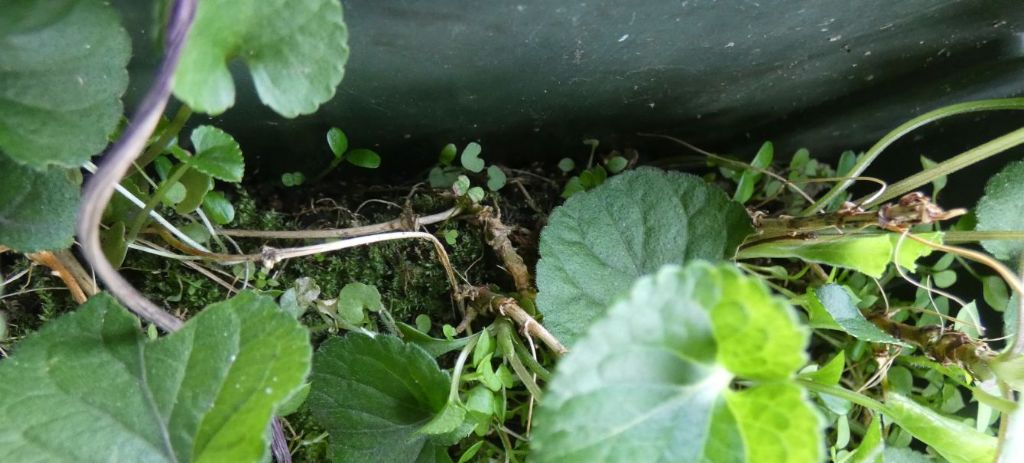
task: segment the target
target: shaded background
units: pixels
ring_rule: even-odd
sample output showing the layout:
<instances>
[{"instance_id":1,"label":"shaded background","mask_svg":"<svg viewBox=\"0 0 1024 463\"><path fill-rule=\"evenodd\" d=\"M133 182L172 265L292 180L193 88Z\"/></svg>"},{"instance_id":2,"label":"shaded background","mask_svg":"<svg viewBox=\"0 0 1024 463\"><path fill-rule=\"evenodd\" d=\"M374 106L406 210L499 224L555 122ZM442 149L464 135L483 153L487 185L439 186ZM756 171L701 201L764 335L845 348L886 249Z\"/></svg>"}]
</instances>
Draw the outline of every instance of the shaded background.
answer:
<instances>
[{"instance_id":1,"label":"shaded background","mask_svg":"<svg viewBox=\"0 0 1024 463\"><path fill-rule=\"evenodd\" d=\"M589 0L585 1L343 0L352 53L338 95L313 115L286 120L260 105L241 64L236 66L239 94L235 107L213 121L236 136L261 175L321 167L328 152L323 133L332 125L345 129L353 146L374 146L388 165L422 169L446 142L481 141L487 158L508 163L586 155L583 138L599 138L605 146L636 147L646 157L682 153L673 145L634 136L639 131L672 134L706 148L750 159L761 141L772 140L783 160L798 147L808 147L815 156L834 159L844 149L863 149L904 120L940 106L975 99L1020 95L1024 89L1024 10L1019 1L858 0L714 1ZM940 160L1021 125L1024 113L1008 113L964 116L926 128L893 148L872 172L890 179L919 167L919 153ZM152 4L116 0L134 38L133 78L127 101L130 109L144 90L155 63ZM985 175L1019 152L979 166L976 175Z\"/></svg>"}]
</instances>

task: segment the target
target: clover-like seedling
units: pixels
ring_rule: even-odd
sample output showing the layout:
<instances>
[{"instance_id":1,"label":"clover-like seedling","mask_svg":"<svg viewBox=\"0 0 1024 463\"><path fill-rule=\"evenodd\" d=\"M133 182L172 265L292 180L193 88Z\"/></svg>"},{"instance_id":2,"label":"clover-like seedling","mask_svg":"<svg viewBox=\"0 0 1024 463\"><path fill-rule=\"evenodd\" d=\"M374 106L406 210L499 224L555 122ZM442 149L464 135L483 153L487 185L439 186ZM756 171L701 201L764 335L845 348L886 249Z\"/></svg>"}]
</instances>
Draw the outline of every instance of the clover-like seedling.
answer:
<instances>
[{"instance_id":1,"label":"clover-like seedling","mask_svg":"<svg viewBox=\"0 0 1024 463\"><path fill-rule=\"evenodd\" d=\"M326 175L335 169L343 162L347 162L352 165L359 167L370 169L375 169L379 167L381 163L380 155L372 150L364 148L349 149L349 143L347 135L340 129L336 127L333 127L327 131L327 141L334 158L325 170L315 178L314 182L318 182L323 179Z\"/></svg>"}]
</instances>

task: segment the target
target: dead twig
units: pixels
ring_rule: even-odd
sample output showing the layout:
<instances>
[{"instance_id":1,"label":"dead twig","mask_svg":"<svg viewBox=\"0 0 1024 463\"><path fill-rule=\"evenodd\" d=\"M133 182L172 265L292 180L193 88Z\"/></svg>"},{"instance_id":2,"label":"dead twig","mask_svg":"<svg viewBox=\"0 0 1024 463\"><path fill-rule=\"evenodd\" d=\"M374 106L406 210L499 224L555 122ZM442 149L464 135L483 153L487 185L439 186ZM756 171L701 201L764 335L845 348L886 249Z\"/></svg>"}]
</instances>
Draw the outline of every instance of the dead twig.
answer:
<instances>
[{"instance_id":1,"label":"dead twig","mask_svg":"<svg viewBox=\"0 0 1024 463\"><path fill-rule=\"evenodd\" d=\"M484 227L488 243L494 250L503 263L506 270L512 277L517 290L524 294L533 292L529 271L523 259L519 255L509 239L511 229L502 223L499 216L489 207L481 207L477 214L478 219Z\"/></svg>"},{"instance_id":2,"label":"dead twig","mask_svg":"<svg viewBox=\"0 0 1024 463\"><path fill-rule=\"evenodd\" d=\"M507 317L516 323L521 328L528 338L537 338L557 355L563 355L569 350L540 323L521 307L516 299L498 294L485 287L468 287L461 292L466 298L471 308L469 313L494 314Z\"/></svg>"},{"instance_id":3,"label":"dead twig","mask_svg":"<svg viewBox=\"0 0 1024 463\"><path fill-rule=\"evenodd\" d=\"M36 263L49 268L64 282L76 303L81 304L85 303L88 298L98 293L95 283L74 256L67 249L58 251L43 251L26 254L29 259Z\"/></svg>"}]
</instances>

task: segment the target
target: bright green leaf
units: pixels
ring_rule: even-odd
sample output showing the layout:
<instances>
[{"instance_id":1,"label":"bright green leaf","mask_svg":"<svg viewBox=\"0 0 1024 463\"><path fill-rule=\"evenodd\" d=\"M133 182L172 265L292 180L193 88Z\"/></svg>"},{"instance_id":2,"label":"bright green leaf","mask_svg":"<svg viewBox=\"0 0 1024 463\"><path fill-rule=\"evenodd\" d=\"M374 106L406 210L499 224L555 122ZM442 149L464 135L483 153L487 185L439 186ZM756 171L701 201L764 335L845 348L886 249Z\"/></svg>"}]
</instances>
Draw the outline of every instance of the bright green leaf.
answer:
<instances>
[{"instance_id":1,"label":"bright green leaf","mask_svg":"<svg viewBox=\"0 0 1024 463\"><path fill-rule=\"evenodd\" d=\"M881 438L881 421L879 415L875 415L868 426L859 446L853 453L847 463L882 463L885 449L884 443Z\"/></svg>"},{"instance_id":2,"label":"bright green leaf","mask_svg":"<svg viewBox=\"0 0 1024 463\"><path fill-rule=\"evenodd\" d=\"M866 319L854 303L853 299L844 287L836 284L827 284L814 291L816 302L821 304L836 323L847 333L856 338L871 342L894 344L907 346L906 344L885 332Z\"/></svg>"},{"instance_id":3,"label":"bright green leaf","mask_svg":"<svg viewBox=\"0 0 1024 463\"><path fill-rule=\"evenodd\" d=\"M770 166L773 159L773 145L769 142L765 142L755 156L751 163L752 169L748 169L744 170L737 184L737 188L733 196L733 200L741 203L745 203L752 197L755 186L762 176L761 170L767 169Z\"/></svg>"},{"instance_id":4,"label":"bright green leaf","mask_svg":"<svg viewBox=\"0 0 1024 463\"><path fill-rule=\"evenodd\" d=\"M938 177L931 181L933 189L932 192L932 197L937 198L942 189L947 185L947 176L943 175ZM922 167L922 171L930 170L938 165L936 162L922 155L921 154L920 159Z\"/></svg>"},{"instance_id":5,"label":"bright green leaf","mask_svg":"<svg viewBox=\"0 0 1024 463\"><path fill-rule=\"evenodd\" d=\"M277 416L287 416L297 411L305 402L309 394L311 383L305 383L284 403L280 407L277 412Z\"/></svg>"},{"instance_id":6,"label":"bright green leaf","mask_svg":"<svg viewBox=\"0 0 1024 463\"><path fill-rule=\"evenodd\" d=\"M737 246L751 230L749 218L743 207L729 200L722 191L693 175L647 168L638 168L613 177L600 188L574 195L551 214L548 225L542 232L540 243L541 258L537 267L538 307L544 314L544 325L562 341L570 344L585 331L590 322L601 315L617 297L624 295L634 278L654 272L666 263L683 263L696 259L724 259L732 256Z\"/></svg>"},{"instance_id":7,"label":"bright green leaf","mask_svg":"<svg viewBox=\"0 0 1024 463\"><path fill-rule=\"evenodd\" d=\"M790 258L853 269L875 278L881 278L888 264L892 262L893 250L900 236L895 234L879 234L877 235L856 235L823 237L811 240L793 239L775 240L741 249L738 255L739 259L766 258ZM901 265L911 271L916 271L916 259L931 254L932 248L911 239L905 239L900 245L898 258ZM941 243L941 233L927 233L917 235L927 240Z\"/></svg>"},{"instance_id":8,"label":"bright green leaf","mask_svg":"<svg viewBox=\"0 0 1024 463\"><path fill-rule=\"evenodd\" d=\"M329 147L336 158L344 156L348 149L348 140L346 134L340 129L336 127L333 127L327 131L327 139Z\"/></svg>"},{"instance_id":9,"label":"bright green leaf","mask_svg":"<svg viewBox=\"0 0 1024 463\"><path fill-rule=\"evenodd\" d=\"M148 341L136 318L106 294L97 295L75 312L48 324L20 344L16 355L0 364L0 456L0 460L13 462L108 461L112 458L127 461L182 462L204 461L261 462L267 457L269 442L268 425L274 412L301 387L309 370L311 351L307 330L278 309L271 299L245 291L230 300L210 306L188 321L181 330L155 341Z\"/></svg>"},{"instance_id":10,"label":"bright green leaf","mask_svg":"<svg viewBox=\"0 0 1024 463\"><path fill-rule=\"evenodd\" d=\"M40 170L49 165L77 168L107 145L107 136L114 131L122 115L121 96L128 84L127 64L130 56L130 39L120 24L117 13L108 3L90 0L4 1L0 18L0 102L0 156L5 155L15 162Z\"/></svg>"},{"instance_id":11,"label":"bright green leaf","mask_svg":"<svg viewBox=\"0 0 1024 463\"><path fill-rule=\"evenodd\" d=\"M979 432L958 420L944 416L900 394L890 393L887 397L883 412L888 418L936 451L952 463L970 463L994 461L996 453L996 438Z\"/></svg>"},{"instance_id":12,"label":"bright green leaf","mask_svg":"<svg viewBox=\"0 0 1024 463\"><path fill-rule=\"evenodd\" d=\"M318 106L332 98L342 77L349 53L347 32L340 3L335 0L300 0L283 3L251 0L204 0L199 2L194 22L189 32L175 79L174 95L196 110L213 115L220 114L235 103L235 88L228 63L236 58L245 61L261 101L283 116L289 118L314 112Z\"/></svg>"},{"instance_id":13,"label":"bright green leaf","mask_svg":"<svg viewBox=\"0 0 1024 463\"><path fill-rule=\"evenodd\" d=\"M315 356L311 390L308 402L315 418L330 433L330 446L335 461L382 462L416 462L420 456L434 452L428 436L417 432L443 411L447 404L450 378L423 349L390 336L378 335L372 338L363 334L352 333L342 338L332 338L323 343Z\"/></svg>"},{"instance_id":14,"label":"bright green leaf","mask_svg":"<svg viewBox=\"0 0 1024 463\"><path fill-rule=\"evenodd\" d=\"M495 351L496 344L493 337L487 329L485 329L480 332L477 343L474 347L472 358L472 366L475 367L479 366L485 360L489 361Z\"/></svg>"},{"instance_id":15,"label":"bright green leaf","mask_svg":"<svg viewBox=\"0 0 1024 463\"><path fill-rule=\"evenodd\" d=\"M468 189L466 195L473 203L478 203L484 199L486 192L480 187L475 186Z\"/></svg>"},{"instance_id":16,"label":"bright green leaf","mask_svg":"<svg viewBox=\"0 0 1024 463\"><path fill-rule=\"evenodd\" d=\"M377 312L383 308L382 298L376 286L356 282L345 285L340 292L337 303L338 313L350 323L357 324L361 322L365 311Z\"/></svg>"},{"instance_id":17,"label":"bright green leaf","mask_svg":"<svg viewBox=\"0 0 1024 463\"><path fill-rule=\"evenodd\" d=\"M487 186L490 191L498 191L505 186L507 180L507 176L501 168L491 165L487 170L487 177L488 175Z\"/></svg>"},{"instance_id":18,"label":"bright green leaf","mask_svg":"<svg viewBox=\"0 0 1024 463\"><path fill-rule=\"evenodd\" d=\"M804 361L809 332L797 324L793 309L784 301L772 296L759 280L743 276L732 266L697 262L682 269L671 265L636 282L628 298L617 303L604 316L595 322L560 364L538 411L533 435L531 461L541 462L644 461L682 461L819 462L824 455L820 434L822 423L803 390L788 379ZM730 383L737 374L744 379L762 378L768 381L748 383L742 391L730 391Z\"/></svg>"},{"instance_id":19,"label":"bright green leaf","mask_svg":"<svg viewBox=\"0 0 1024 463\"><path fill-rule=\"evenodd\" d=\"M438 357L446 353L461 349L473 338L472 336L452 339L440 339L429 336L426 332L430 328L429 321L429 317L427 317L424 331L419 329L420 316L417 316L417 327L413 327L407 324L400 322L396 324L401 335L406 342L414 344L420 347L434 357Z\"/></svg>"},{"instance_id":20,"label":"bright green leaf","mask_svg":"<svg viewBox=\"0 0 1024 463\"><path fill-rule=\"evenodd\" d=\"M443 236L447 244L451 245L455 245L457 241L459 235L458 230L453 229L449 229L444 232Z\"/></svg>"},{"instance_id":21,"label":"bright green leaf","mask_svg":"<svg viewBox=\"0 0 1024 463\"><path fill-rule=\"evenodd\" d=\"M197 153L191 160L193 168L221 180L236 183L242 180L244 169L244 161L241 150L237 142L227 133L215 127L204 125L193 130L191 134L191 140ZM185 163L186 159L180 159Z\"/></svg>"},{"instance_id":22,"label":"bright green leaf","mask_svg":"<svg viewBox=\"0 0 1024 463\"><path fill-rule=\"evenodd\" d=\"M990 366L998 378L1017 391L1024 391L1024 356L1004 354L1005 355L995 358L990 362Z\"/></svg>"},{"instance_id":23,"label":"bright green leaf","mask_svg":"<svg viewBox=\"0 0 1024 463\"><path fill-rule=\"evenodd\" d=\"M358 167L370 169L375 169L379 167L381 163L381 158L377 153L369 149L360 148L349 151L345 158L347 162Z\"/></svg>"},{"instance_id":24,"label":"bright green leaf","mask_svg":"<svg viewBox=\"0 0 1024 463\"><path fill-rule=\"evenodd\" d=\"M231 203L227 200L223 194L217 191L211 191L205 197L203 201L202 208L212 222L221 225L225 225L233 221L235 210Z\"/></svg>"},{"instance_id":25,"label":"bright green leaf","mask_svg":"<svg viewBox=\"0 0 1024 463\"><path fill-rule=\"evenodd\" d=\"M957 279L957 275L955 271L951 270L945 270L931 275L934 282L937 287L942 288L947 288L951 286L955 283Z\"/></svg>"},{"instance_id":26,"label":"bright green leaf","mask_svg":"<svg viewBox=\"0 0 1024 463\"><path fill-rule=\"evenodd\" d=\"M977 217L977 224L976 229L980 231L1024 231L1024 214L1019 213L1024 205L1024 161L1016 161L1006 166L1001 172L990 178L985 187L985 194L978 203L975 210ZM1009 261L1017 258L1024 249L1024 241L1016 240L992 240L982 242L982 246L989 252L999 259Z\"/></svg>"},{"instance_id":27,"label":"bright green leaf","mask_svg":"<svg viewBox=\"0 0 1024 463\"><path fill-rule=\"evenodd\" d=\"M451 143L447 143L442 149L439 155L439 163L443 166L449 166L454 160L457 155L457 146Z\"/></svg>"},{"instance_id":28,"label":"bright green leaf","mask_svg":"<svg viewBox=\"0 0 1024 463\"><path fill-rule=\"evenodd\" d=\"M621 156L614 156L606 161L606 165L608 172L613 174L617 174L623 171L628 165L628 160ZM559 166L561 168L561 162Z\"/></svg>"},{"instance_id":29,"label":"bright green leaf","mask_svg":"<svg viewBox=\"0 0 1024 463\"><path fill-rule=\"evenodd\" d=\"M21 252L29 252L67 248L72 243L79 198L79 187L71 171L57 167L48 167L44 173L17 164L0 154L0 244Z\"/></svg>"},{"instance_id":30,"label":"bright green leaf","mask_svg":"<svg viewBox=\"0 0 1024 463\"><path fill-rule=\"evenodd\" d=\"M484 169L485 163L479 156L482 150L481 146L474 142L470 142L463 150L460 160L463 167L471 172L478 173Z\"/></svg>"},{"instance_id":31,"label":"bright green leaf","mask_svg":"<svg viewBox=\"0 0 1024 463\"><path fill-rule=\"evenodd\" d=\"M882 459L885 463L933 463L936 461L932 456L917 452L909 448L901 447L886 447L883 452Z\"/></svg>"},{"instance_id":32,"label":"bright green leaf","mask_svg":"<svg viewBox=\"0 0 1024 463\"><path fill-rule=\"evenodd\" d=\"M815 371L802 374L801 376L805 378L823 385L834 386L838 384L841 378L845 365L845 352L840 350L832 359Z\"/></svg>"},{"instance_id":33,"label":"bright green leaf","mask_svg":"<svg viewBox=\"0 0 1024 463\"><path fill-rule=\"evenodd\" d=\"M415 325L416 329L422 333L428 333L432 325L429 315L425 314L418 314L415 319Z\"/></svg>"},{"instance_id":34,"label":"bright green leaf","mask_svg":"<svg viewBox=\"0 0 1024 463\"><path fill-rule=\"evenodd\" d=\"M575 194L587 190L583 186L578 176L572 176L567 182L565 186L561 195L562 198L567 199Z\"/></svg>"}]
</instances>

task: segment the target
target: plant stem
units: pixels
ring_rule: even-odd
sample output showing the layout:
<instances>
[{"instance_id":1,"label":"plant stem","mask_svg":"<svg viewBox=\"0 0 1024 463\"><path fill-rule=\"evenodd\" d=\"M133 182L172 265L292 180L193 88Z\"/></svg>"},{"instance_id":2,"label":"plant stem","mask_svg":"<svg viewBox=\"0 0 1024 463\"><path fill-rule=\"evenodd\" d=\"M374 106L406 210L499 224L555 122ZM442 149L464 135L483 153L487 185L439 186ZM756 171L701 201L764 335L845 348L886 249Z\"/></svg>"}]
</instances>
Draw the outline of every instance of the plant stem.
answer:
<instances>
[{"instance_id":1,"label":"plant stem","mask_svg":"<svg viewBox=\"0 0 1024 463\"><path fill-rule=\"evenodd\" d=\"M454 366L453 370L450 390L448 400L450 402L455 402L459 400L458 392L462 374L465 366L465 364L470 352L472 352L479 339L479 332L471 337L469 341L461 351Z\"/></svg>"},{"instance_id":2,"label":"plant stem","mask_svg":"<svg viewBox=\"0 0 1024 463\"><path fill-rule=\"evenodd\" d=\"M954 230L944 232L943 238L943 242L948 243L966 243L995 240L1012 240L1010 241L1024 240L1024 231L960 231Z\"/></svg>"},{"instance_id":3,"label":"plant stem","mask_svg":"<svg viewBox=\"0 0 1024 463\"><path fill-rule=\"evenodd\" d=\"M463 209L459 207L455 207L432 215L402 217L386 222L365 226L335 229L313 230L275 231L228 229L217 229L218 233L228 236L237 237L283 239L329 239L346 238L376 234L384 232L403 230L415 230L422 226L446 221L459 215Z\"/></svg>"},{"instance_id":4,"label":"plant stem","mask_svg":"<svg viewBox=\"0 0 1024 463\"><path fill-rule=\"evenodd\" d=\"M848 174L852 177L860 176L883 151L901 137L926 124L943 118L965 113L990 110L1019 110L1024 109L1024 98L1009 98L1003 99L981 100L951 105L931 111L910 120L888 133L872 146L857 162ZM802 211L800 215L809 215L819 211L836 197L841 194L853 184L853 180L847 180L837 184L813 204Z\"/></svg>"},{"instance_id":5,"label":"plant stem","mask_svg":"<svg viewBox=\"0 0 1024 463\"><path fill-rule=\"evenodd\" d=\"M888 411L887 406L881 402L865 395L839 386L831 386L825 385L809 380L797 378L796 382L808 389L812 391L837 397L880 413L884 413Z\"/></svg>"},{"instance_id":6,"label":"plant stem","mask_svg":"<svg viewBox=\"0 0 1024 463\"><path fill-rule=\"evenodd\" d=\"M938 164L929 169L919 172L889 186L882 195L866 203L864 207L871 207L910 192L940 177L953 173L971 165L1024 143L1024 128L1020 128L962 153ZM862 198L858 203L866 199Z\"/></svg>"},{"instance_id":7,"label":"plant stem","mask_svg":"<svg viewBox=\"0 0 1024 463\"><path fill-rule=\"evenodd\" d=\"M134 241L149 215L173 186L178 182L191 167L191 163L187 162L177 167L151 196L146 203L144 208L134 218L128 233L126 235L126 242Z\"/></svg>"},{"instance_id":8,"label":"plant stem","mask_svg":"<svg viewBox=\"0 0 1024 463\"><path fill-rule=\"evenodd\" d=\"M179 108L174 117L155 143L149 146L147 150L135 161L139 169L142 169L158 157L164 150L174 137L178 136L192 114L192 110L188 105L183 103Z\"/></svg>"}]
</instances>

